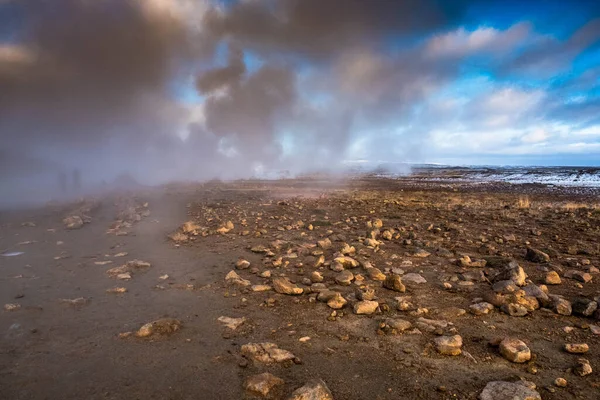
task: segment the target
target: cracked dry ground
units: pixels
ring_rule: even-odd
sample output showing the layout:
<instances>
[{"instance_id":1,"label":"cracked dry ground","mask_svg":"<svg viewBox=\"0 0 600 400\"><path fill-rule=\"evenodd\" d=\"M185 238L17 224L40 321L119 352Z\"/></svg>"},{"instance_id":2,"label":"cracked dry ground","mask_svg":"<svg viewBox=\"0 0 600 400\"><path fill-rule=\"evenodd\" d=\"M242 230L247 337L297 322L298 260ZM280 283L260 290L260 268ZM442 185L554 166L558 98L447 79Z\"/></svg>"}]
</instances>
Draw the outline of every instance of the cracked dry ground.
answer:
<instances>
[{"instance_id":1,"label":"cracked dry ground","mask_svg":"<svg viewBox=\"0 0 600 400\"><path fill-rule=\"evenodd\" d=\"M567 194L556 195L539 188L527 198L497 188L403 184L386 180L335 182L299 180L168 187L135 193L133 205L107 196L84 214L81 227L65 229L62 222L71 210L51 207L35 211L2 214L1 248L25 252L17 257L1 257L0 295L5 306L0 319L0 399L239 399L243 398L392 399L599 399L600 323L598 310L600 251L600 212L587 199Z\"/></svg>"}]
</instances>

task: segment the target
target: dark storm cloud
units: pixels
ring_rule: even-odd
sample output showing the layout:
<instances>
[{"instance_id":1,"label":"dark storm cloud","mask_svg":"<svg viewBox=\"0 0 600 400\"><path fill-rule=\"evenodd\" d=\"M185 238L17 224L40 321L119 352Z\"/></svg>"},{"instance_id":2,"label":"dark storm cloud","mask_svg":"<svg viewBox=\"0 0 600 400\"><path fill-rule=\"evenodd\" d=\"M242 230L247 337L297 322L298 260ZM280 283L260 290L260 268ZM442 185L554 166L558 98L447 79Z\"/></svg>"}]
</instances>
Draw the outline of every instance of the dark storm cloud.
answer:
<instances>
[{"instance_id":1,"label":"dark storm cloud","mask_svg":"<svg viewBox=\"0 0 600 400\"><path fill-rule=\"evenodd\" d=\"M380 46L380 39L395 37L402 35L415 35L455 23L470 2L459 0L451 3L433 0L372 0L368 1L360 0L260 0L238 2L223 12L214 11L207 14L205 21L209 30L219 37L233 37L250 47L270 55L272 51L315 57L326 57L350 47L361 45Z\"/></svg>"},{"instance_id":2,"label":"dark storm cloud","mask_svg":"<svg viewBox=\"0 0 600 400\"><path fill-rule=\"evenodd\" d=\"M0 59L0 113L3 117L0 123L0 133L3 139L32 140L73 140L93 143L102 140L111 130L140 121L140 128L144 128L148 119L152 117L151 108L160 107L166 92L168 81L179 58L190 55L185 32L179 21L168 15L154 14L139 1L103 0L97 1L60 0L56 1L20 1L24 16L20 35L23 39L18 45L24 56L19 59Z\"/></svg>"},{"instance_id":3,"label":"dark storm cloud","mask_svg":"<svg viewBox=\"0 0 600 400\"><path fill-rule=\"evenodd\" d=\"M547 36L539 37L534 44L525 49L521 54L506 63L502 66L501 70L507 74L526 74L538 77L542 77L546 78L569 69L574 59L587 49L594 45L600 43L600 19L594 19L578 29L566 40L559 40L553 37Z\"/></svg>"}]
</instances>

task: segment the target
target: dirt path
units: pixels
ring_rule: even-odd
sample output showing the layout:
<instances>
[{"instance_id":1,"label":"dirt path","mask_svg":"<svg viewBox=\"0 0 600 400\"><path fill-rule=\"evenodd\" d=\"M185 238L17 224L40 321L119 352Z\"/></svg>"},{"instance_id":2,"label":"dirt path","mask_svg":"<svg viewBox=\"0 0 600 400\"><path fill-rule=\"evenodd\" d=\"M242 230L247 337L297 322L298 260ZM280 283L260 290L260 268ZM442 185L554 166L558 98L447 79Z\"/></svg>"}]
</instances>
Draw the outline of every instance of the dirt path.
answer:
<instances>
[{"instance_id":1,"label":"dirt path","mask_svg":"<svg viewBox=\"0 0 600 400\"><path fill-rule=\"evenodd\" d=\"M24 256L0 258L0 295L2 304L18 302L22 308L16 312L3 312L0 318L0 399L180 399L199 398L238 398L241 386L235 369L216 360L230 349L230 344L223 340L216 319L231 307L227 300L208 290L152 289L157 284L171 283L192 284L201 287L216 279L211 267L216 261L212 253L201 256L165 244L166 235L185 219L185 198L172 199L159 195L151 199L151 216L141 221L132 231L135 236L113 236L104 234L113 217L113 206L106 201L90 223L78 230L65 231L60 224L60 216L41 213L12 215L10 225L4 224L2 230L2 246L8 247L26 240L37 242L19 246ZM118 339L119 332L138 329L142 324L166 316L183 320L185 331L169 340L146 342ZM127 260L136 258L153 263L149 271L135 274L130 282L118 282L106 276L105 270ZM90 302L79 307L61 303L59 299L74 299L80 297L88 298ZM118 285L129 289L124 295L108 294L105 290ZM20 227L25 217L33 217L37 227ZM120 258L104 257L127 251L127 256ZM102 266L94 264L100 260L113 260L111 264ZM169 279L162 283L158 277L168 273ZM62 253L71 257L59 260L53 260Z\"/></svg>"}]
</instances>

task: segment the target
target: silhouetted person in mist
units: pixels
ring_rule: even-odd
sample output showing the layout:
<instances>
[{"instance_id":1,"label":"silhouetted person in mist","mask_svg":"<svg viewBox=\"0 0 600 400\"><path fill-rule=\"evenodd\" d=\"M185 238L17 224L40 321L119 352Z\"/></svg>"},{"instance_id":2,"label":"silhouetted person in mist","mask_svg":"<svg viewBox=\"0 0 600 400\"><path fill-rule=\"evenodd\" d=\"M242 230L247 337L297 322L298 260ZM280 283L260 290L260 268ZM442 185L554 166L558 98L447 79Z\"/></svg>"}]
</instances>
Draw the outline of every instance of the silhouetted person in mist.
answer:
<instances>
[{"instance_id":1,"label":"silhouetted person in mist","mask_svg":"<svg viewBox=\"0 0 600 400\"><path fill-rule=\"evenodd\" d=\"M78 169L74 169L72 175L72 180L73 190L77 192L78 191L80 191L81 187L81 181L80 172Z\"/></svg>"},{"instance_id":2,"label":"silhouetted person in mist","mask_svg":"<svg viewBox=\"0 0 600 400\"><path fill-rule=\"evenodd\" d=\"M66 173L61 171L59 174L58 180L59 188L61 192L61 193L66 194L67 190L67 177Z\"/></svg>"}]
</instances>

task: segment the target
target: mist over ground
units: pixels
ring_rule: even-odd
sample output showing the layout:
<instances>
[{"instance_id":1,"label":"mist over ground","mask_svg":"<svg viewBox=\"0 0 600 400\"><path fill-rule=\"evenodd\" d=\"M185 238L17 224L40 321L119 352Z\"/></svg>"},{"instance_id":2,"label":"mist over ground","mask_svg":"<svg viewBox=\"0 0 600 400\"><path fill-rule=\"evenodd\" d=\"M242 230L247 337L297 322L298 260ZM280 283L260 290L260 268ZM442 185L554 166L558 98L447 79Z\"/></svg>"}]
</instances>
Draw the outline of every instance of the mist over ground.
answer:
<instances>
[{"instance_id":1,"label":"mist over ground","mask_svg":"<svg viewBox=\"0 0 600 400\"><path fill-rule=\"evenodd\" d=\"M2 0L0 6L0 193L3 203L38 202L61 196L60 173L71 179L74 170L79 171L83 188L94 191L117 180L153 184L173 181L272 177L284 170L288 176L319 171L344 172L348 160L395 162L431 162L446 158L523 156L559 153L593 158L600 148L597 97L580 95L581 88L598 87L598 69L581 62L581 55L597 46L600 35L599 7L590 2L573 2L572 20L563 33L539 32L535 23L507 15L507 21L473 24L474 14L488 3L479 1L403 0L241 0L237 1L181 0ZM541 86L521 80L539 69L555 79Z\"/></svg>"}]
</instances>

